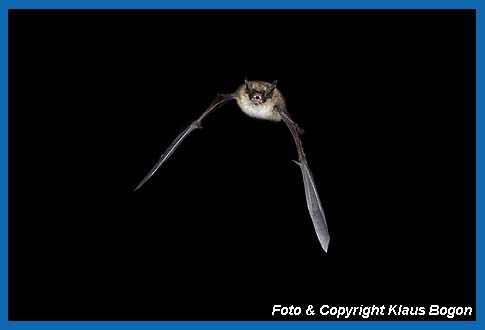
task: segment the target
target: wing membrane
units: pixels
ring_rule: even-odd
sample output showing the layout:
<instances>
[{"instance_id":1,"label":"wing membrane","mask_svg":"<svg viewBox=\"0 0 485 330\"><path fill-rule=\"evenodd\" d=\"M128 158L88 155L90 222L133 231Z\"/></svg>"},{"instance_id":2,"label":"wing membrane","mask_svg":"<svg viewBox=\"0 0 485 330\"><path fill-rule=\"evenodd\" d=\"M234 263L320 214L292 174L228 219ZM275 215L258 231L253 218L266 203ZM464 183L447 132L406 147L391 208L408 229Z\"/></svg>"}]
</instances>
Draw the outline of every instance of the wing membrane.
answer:
<instances>
[{"instance_id":1,"label":"wing membrane","mask_svg":"<svg viewBox=\"0 0 485 330\"><path fill-rule=\"evenodd\" d=\"M235 97L231 94L219 94L215 99L206 111L195 121L189 126L181 132L165 151L161 156L155 165L141 181L138 185L134 190L135 191L137 190L153 176L153 175L163 164L175 151L179 147L182 142L190 133L196 129L202 128L201 123L203 119L215 109L233 99Z\"/></svg>"},{"instance_id":2,"label":"wing membrane","mask_svg":"<svg viewBox=\"0 0 485 330\"><path fill-rule=\"evenodd\" d=\"M164 152L159 159L156 164L141 181L135 189L134 191L138 190L141 186L149 180L153 175L161 166L173 153L180 145L181 143L192 131L201 127L196 120L191 125L182 131L166 150Z\"/></svg>"},{"instance_id":3,"label":"wing membrane","mask_svg":"<svg viewBox=\"0 0 485 330\"><path fill-rule=\"evenodd\" d=\"M302 172L303 179L305 191L306 200L308 209L313 222L316 233L320 243L325 252L327 252L330 239L326 219L318 194L312 174L309 168L306 160L301 161L303 162L298 163Z\"/></svg>"},{"instance_id":4,"label":"wing membrane","mask_svg":"<svg viewBox=\"0 0 485 330\"><path fill-rule=\"evenodd\" d=\"M308 165L301 141L300 134L302 131L294 121L288 115L284 109L280 114L283 120L288 127L294 139L298 154L299 162L296 162L299 166L302 172L305 194L308 209L319 241L325 252L327 252L330 239L326 220L313 177Z\"/></svg>"}]
</instances>

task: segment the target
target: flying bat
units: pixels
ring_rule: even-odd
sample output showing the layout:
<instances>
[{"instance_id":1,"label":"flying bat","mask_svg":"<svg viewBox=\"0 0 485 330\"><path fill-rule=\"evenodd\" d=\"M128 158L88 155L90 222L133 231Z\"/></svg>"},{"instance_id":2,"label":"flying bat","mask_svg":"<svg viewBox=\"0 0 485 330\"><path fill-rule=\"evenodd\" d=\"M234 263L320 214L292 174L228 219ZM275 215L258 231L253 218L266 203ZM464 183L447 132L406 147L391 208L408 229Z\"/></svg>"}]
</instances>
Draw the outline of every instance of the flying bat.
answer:
<instances>
[{"instance_id":1,"label":"flying bat","mask_svg":"<svg viewBox=\"0 0 485 330\"><path fill-rule=\"evenodd\" d=\"M245 79L244 83L234 93L228 94L219 94L207 109L201 116L180 133L172 143L161 156L155 165L141 181L135 189L135 191L148 181L166 160L172 155L182 142L192 131L202 128L202 121L211 113L216 109L232 100L236 100L241 110L250 117L278 122L283 121L289 129L295 142L298 157L298 161L295 161L299 166L302 173L307 206L319 241L324 251L327 252L330 239L325 215L319 199L313 176L309 168L300 137L303 131L291 118L287 110L285 99L277 87L277 81L270 83L263 81L249 81Z\"/></svg>"}]
</instances>

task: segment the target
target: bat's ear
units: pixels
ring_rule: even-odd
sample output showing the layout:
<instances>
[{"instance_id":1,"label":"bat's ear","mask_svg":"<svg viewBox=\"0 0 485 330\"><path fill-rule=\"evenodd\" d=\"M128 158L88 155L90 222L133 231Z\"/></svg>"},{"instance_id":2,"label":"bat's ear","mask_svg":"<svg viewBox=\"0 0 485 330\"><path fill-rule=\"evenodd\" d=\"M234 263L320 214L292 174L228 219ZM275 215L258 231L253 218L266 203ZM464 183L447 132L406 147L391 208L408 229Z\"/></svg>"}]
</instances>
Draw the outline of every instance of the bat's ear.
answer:
<instances>
[{"instance_id":1,"label":"bat's ear","mask_svg":"<svg viewBox=\"0 0 485 330\"><path fill-rule=\"evenodd\" d=\"M247 79L247 77L245 77L244 81L246 88L247 91L249 92L251 90L249 82Z\"/></svg>"},{"instance_id":2,"label":"bat's ear","mask_svg":"<svg viewBox=\"0 0 485 330\"><path fill-rule=\"evenodd\" d=\"M277 85L277 80L275 80L267 90L266 88L265 95L266 97L270 95L273 92Z\"/></svg>"}]
</instances>

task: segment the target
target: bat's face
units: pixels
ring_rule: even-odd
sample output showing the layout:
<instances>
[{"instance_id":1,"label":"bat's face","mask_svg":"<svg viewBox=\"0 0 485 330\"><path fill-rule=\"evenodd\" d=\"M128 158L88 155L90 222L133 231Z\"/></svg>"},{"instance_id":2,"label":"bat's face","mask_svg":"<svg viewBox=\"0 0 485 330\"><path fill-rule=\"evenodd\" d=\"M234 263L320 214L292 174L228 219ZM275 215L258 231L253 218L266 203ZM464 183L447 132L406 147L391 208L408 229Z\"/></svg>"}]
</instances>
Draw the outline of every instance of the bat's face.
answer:
<instances>
[{"instance_id":1,"label":"bat's face","mask_svg":"<svg viewBox=\"0 0 485 330\"><path fill-rule=\"evenodd\" d=\"M264 103L269 99L273 97L274 92L276 89L276 81L271 84L267 82L261 81L247 81L246 79L245 84L244 91L251 102L255 105L260 105Z\"/></svg>"}]
</instances>

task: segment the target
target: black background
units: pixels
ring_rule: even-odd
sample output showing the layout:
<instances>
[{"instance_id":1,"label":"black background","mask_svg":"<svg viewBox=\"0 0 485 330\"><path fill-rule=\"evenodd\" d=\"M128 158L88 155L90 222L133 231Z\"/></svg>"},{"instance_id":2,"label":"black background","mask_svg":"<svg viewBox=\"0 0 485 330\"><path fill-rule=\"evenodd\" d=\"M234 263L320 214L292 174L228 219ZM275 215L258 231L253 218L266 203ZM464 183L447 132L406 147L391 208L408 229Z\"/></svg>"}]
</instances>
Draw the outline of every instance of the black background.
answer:
<instances>
[{"instance_id":1,"label":"black background","mask_svg":"<svg viewBox=\"0 0 485 330\"><path fill-rule=\"evenodd\" d=\"M9 320L271 320L272 305L344 305L379 304L475 306L475 11L20 11L9 11ZM206 119L203 130L195 131L150 181L134 194L133 190L172 139L208 106L218 92L234 92L247 73L248 79L277 80L294 119L305 131L303 142L327 217L331 238L328 255L321 250L306 207L303 186L290 133L283 124L249 119L232 102Z\"/></svg>"}]
</instances>

